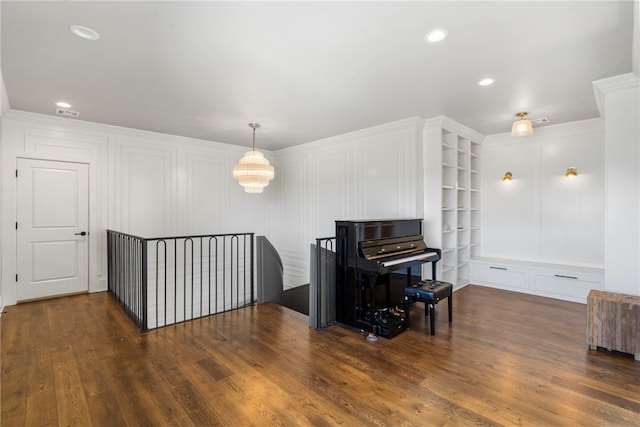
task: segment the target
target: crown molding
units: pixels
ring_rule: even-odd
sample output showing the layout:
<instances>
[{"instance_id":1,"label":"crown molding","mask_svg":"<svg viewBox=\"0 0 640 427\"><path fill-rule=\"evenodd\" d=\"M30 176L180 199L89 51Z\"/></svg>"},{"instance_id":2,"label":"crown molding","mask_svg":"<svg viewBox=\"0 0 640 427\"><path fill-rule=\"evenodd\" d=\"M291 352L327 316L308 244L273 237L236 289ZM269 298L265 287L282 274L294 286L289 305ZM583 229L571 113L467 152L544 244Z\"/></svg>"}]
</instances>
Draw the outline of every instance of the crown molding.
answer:
<instances>
[{"instance_id":1,"label":"crown molding","mask_svg":"<svg viewBox=\"0 0 640 427\"><path fill-rule=\"evenodd\" d=\"M330 146L336 144L344 144L345 140L359 138L373 134L413 129L420 130L424 121L422 117L418 116L414 116L409 118L399 120L358 130L330 137L291 147L284 148L274 151L279 154L287 154L299 151L305 151L312 147L317 147Z\"/></svg>"},{"instance_id":2,"label":"crown molding","mask_svg":"<svg viewBox=\"0 0 640 427\"><path fill-rule=\"evenodd\" d=\"M519 141L529 141L541 138L546 138L550 136L557 137L573 135L590 134L600 132L604 132L604 120L601 118L593 118L584 120L546 126L541 128L534 128L534 135L523 137L513 136L508 132L497 134L487 135L484 140L484 144L513 144Z\"/></svg>"},{"instance_id":3,"label":"crown molding","mask_svg":"<svg viewBox=\"0 0 640 427\"><path fill-rule=\"evenodd\" d=\"M100 123L30 112L10 109L6 114L2 115L2 119L12 120L21 125L42 126L47 126L55 130L64 131L82 132L90 134L98 134L115 137L123 137L148 141L151 140L156 142L190 144L197 146L206 146L227 149L231 151L245 152L247 147L211 141L197 139L176 135L166 134L150 131L124 127ZM268 150L261 150L266 154L273 154Z\"/></svg>"},{"instance_id":4,"label":"crown molding","mask_svg":"<svg viewBox=\"0 0 640 427\"><path fill-rule=\"evenodd\" d=\"M606 94L612 91L615 91L640 87L640 78L633 73L629 73L598 80L592 82L597 105L600 115L603 119L605 116L605 108Z\"/></svg>"},{"instance_id":5,"label":"crown molding","mask_svg":"<svg viewBox=\"0 0 640 427\"><path fill-rule=\"evenodd\" d=\"M441 128L450 132L455 133L465 138L478 142L482 142L486 136L446 116L442 115L425 120L424 130L425 129Z\"/></svg>"}]
</instances>

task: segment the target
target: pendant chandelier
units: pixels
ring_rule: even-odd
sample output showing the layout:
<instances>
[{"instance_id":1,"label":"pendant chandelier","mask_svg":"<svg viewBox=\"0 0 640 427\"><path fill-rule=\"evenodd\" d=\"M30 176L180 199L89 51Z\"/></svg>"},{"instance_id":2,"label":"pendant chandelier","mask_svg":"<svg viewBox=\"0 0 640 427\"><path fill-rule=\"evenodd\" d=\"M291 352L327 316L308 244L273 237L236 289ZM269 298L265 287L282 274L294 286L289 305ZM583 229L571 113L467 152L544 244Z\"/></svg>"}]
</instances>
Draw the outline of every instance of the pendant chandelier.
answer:
<instances>
[{"instance_id":1,"label":"pendant chandelier","mask_svg":"<svg viewBox=\"0 0 640 427\"><path fill-rule=\"evenodd\" d=\"M255 129L261 126L257 123L249 123L249 127L253 128L253 141L252 150L245 153L238 163L233 169L233 177L238 180L240 185L244 187L246 193L262 193L264 189L274 177L274 168L270 165L268 161L261 152L255 150Z\"/></svg>"}]
</instances>

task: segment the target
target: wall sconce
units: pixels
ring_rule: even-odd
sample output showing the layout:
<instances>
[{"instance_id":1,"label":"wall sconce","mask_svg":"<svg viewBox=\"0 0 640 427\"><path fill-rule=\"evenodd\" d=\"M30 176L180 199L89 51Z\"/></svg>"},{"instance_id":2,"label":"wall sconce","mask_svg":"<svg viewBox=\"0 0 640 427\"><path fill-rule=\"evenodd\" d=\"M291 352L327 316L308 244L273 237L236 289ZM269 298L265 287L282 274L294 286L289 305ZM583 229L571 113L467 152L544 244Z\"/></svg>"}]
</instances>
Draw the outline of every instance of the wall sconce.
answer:
<instances>
[{"instance_id":1,"label":"wall sconce","mask_svg":"<svg viewBox=\"0 0 640 427\"><path fill-rule=\"evenodd\" d=\"M512 173L510 172L506 172L503 178L502 177L502 182L505 183L511 183L513 179Z\"/></svg>"},{"instance_id":2,"label":"wall sconce","mask_svg":"<svg viewBox=\"0 0 640 427\"><path fill-rule=\"evenodd\" d=\"M568 179L572 179L578 176L578 173L576 168L575 167L571 167L567 169L567 171L564 176Z\"/></svg>"}]
</instances>

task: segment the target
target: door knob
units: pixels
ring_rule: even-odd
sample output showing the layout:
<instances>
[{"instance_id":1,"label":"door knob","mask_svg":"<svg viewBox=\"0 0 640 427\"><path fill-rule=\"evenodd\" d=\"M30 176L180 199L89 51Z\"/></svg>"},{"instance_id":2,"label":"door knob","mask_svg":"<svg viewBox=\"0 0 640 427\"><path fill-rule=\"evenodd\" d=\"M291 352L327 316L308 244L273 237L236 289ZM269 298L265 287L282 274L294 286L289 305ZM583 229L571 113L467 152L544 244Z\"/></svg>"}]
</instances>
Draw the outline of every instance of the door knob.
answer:
<instances>
[{"instance_id":1,"label":"door knob","mask_svg":"<svg viewBox=\"0 0 640 427\"><path fill-rule=\"evenodd\" d=\"M84 236L88 234L84 231L77 233L74 234L77 235Z\"/></svg>"}]
</instances>

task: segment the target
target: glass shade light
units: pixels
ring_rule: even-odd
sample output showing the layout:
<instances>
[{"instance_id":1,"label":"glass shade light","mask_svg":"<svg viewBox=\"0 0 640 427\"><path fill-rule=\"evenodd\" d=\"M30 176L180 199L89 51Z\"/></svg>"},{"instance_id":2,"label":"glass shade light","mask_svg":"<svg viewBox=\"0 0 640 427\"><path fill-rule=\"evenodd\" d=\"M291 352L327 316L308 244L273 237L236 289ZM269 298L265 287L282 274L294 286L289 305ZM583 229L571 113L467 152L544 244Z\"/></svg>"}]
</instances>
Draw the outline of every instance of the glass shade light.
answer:
<instances>
[{"instance_id":1,"label":"glass shade light","mask_svg":"<svg viewBox=\"0 0 640 427\"><path fill-rule=\"evenodd\" d=\"M512 124L511 136L527 136L533 134L532 123L530 120L526 120L525 118L527 114L526 112L522 112L515 115L520 118Z\"/></svg>"},{"instance_id":2,"label":"glass shade light","mask_svg":"<svg viewBox=\"0 0 640 427\"><path fill-rule=\"evenodd\" d=\"M268 161L261 152L255 150L255 129L261 126L257 123L250 123L249 125L253 130L253 139L252 150L245 153L238 163L233 169L233 176L244 189L248 193L262 193L264 189L274 177L274 168L270 165Z\"/></svg>"},{"instance_id":3,"label":"glass shade light","mask_svg":"<svg viewBox=\"0 0 640 427\"><path fill-rule=\"evenodd\" d=\"M502 182L505 183L511 183L513 179L512 173L510 172L506 172L503 178L502 177Z\"/></svg>"}]
</instances>

